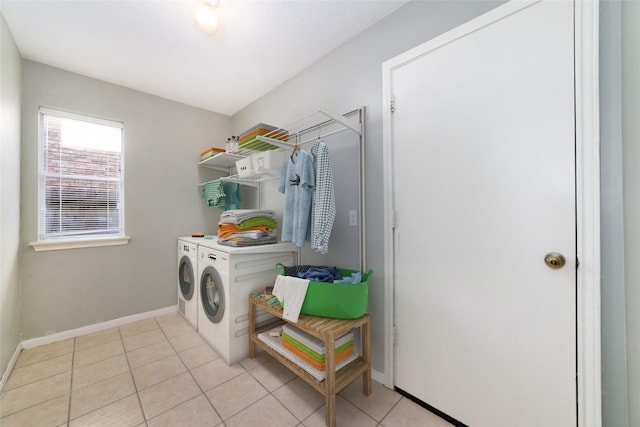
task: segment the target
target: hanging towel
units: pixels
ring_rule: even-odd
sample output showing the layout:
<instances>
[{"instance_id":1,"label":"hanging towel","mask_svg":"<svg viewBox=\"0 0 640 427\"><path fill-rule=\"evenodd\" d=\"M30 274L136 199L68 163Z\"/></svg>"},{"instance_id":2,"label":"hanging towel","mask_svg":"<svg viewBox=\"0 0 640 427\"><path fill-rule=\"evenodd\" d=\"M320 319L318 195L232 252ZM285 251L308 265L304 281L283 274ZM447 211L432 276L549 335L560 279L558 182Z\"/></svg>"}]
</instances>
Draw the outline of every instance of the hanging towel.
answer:
<instances>
[{"instance_id":1,"label":"hanging towel","mask_svg":"<svg viewBox=\"0 0 640 427\"><path fill-rule=\"evenodd\" d=\"M298 319L306 294L309 283L309 280L300 279L290 276L284 276L278 275L274 284L273 295L277 297L279 301L284 302L283 315L283 319L296 323Z\"/></svg>"},{"instance_id":2,"label":"hanging towel","mask_svg":"<svg viewBox=\"0 0 640 427\"><path fill-rule=\"evenodd\" d=\"M222 183L225 195L226 196L224 202L217 205L222 211L226 211L239 208L241 200L240 185L234 182L225 181Z\"/></svg>"},{"instance_id":3,"label":"hanging towel","mask_svg":"<svg viewBox=\"0 0 640 427\"><path fill-rule=\"evenodd\" d=\"M223 184L221 181L218 180L205 183L203 188L202 199L209 207L217 206L226 202L226 196L224 190Z\"/></svg>"},{"instance_id":4,"label":"hanging towel","mask_svg":"<svg viewBox=\"0 0 640 427\"><path fill-rule=\"evenodd\" d=\"M315 179L313 167L313 161L311 155L303 150L299 150L296 154L290 157L282 170L279 191L285 195L285 205L283 213L282 228L282 236L281 240L284 242L292 242L299 247L304 247L311 214L312 197L315 185Z\"/></svg>"}]
</instances>

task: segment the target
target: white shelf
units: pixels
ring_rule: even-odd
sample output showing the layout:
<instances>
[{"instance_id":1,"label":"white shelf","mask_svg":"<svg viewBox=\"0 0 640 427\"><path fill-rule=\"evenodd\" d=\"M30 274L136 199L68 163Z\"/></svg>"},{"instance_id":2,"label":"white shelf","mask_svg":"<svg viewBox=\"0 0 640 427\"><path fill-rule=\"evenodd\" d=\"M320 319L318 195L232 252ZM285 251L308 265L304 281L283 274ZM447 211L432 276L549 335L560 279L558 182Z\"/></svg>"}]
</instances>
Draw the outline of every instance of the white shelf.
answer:
<instances>
[{"instance_id":1,"label":"white shelf","mask_svg":"<svg viewBox=\"0 0 640 427\"><path fill-rule=\"evenodd\" d=\"M236 165L235 161L243 159L247 156L223 152L215 155L203 161L199 161L199 166L201 166L219 170L229 173L229 170Z\"/></svg>"},{"instance_id":2,"label":"white shelf","mask_svg":"<svg viewBox=\"0 0 640 427\"><path fill-rule=\"evenodd\" d=\"M269 335L270 330L262 333L258 334L258 339L259 339L273 349L298 366L319 381L323 381L326 377L326 371L319 370L286 348L284 346L281 342L279 337L273 337ZM336 372L350 363L358 359L359 355L355 353L353 353L335 364L335 370ZM273 329L274 331L281 328L280 326Z\"/></svg>"}]
</instances>

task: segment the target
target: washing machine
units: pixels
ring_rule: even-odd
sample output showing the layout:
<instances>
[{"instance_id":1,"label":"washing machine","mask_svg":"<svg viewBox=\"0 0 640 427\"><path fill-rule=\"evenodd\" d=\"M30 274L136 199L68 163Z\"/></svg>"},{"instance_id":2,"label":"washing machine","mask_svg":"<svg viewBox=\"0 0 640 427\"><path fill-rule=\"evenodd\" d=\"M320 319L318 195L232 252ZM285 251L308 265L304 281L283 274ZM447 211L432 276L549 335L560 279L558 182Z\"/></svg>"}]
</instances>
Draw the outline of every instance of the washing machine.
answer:
<instances>
[{"instance_id":1,"label":"washing machine","mask_svg":"<svg viewBox=\"0 0 640 427\"><path fill-rule=\"evenodd\" d=\"M196 238L186 237L179 237L177 241L178 251L178 287L177 291L178 297L178 310L193 327L196 331L198 328L198 301L199 297L198 276L198 269L197 264L198 260L198 256L197 252L198 242Z\"/></svg>"},{"instance_id":2,"label":"washing machine","mask_svg":"<svg viewBox=\"0 0 640 427\"><path fill-rule=\"evenodd\" d=\"M198 312L198 332L229 366L248 357L249 324L248 319L248 295L255 291L264 291L265 286L273 286L276 277L275 264L294 265L297 260L297 248L289 243L281 243L237 248L221 245L214 241L205 240L198 245L199 290L200 294ZM256 321L259 326L274 320L272 315L258 311Z\"/></svg>"}]
</instances>

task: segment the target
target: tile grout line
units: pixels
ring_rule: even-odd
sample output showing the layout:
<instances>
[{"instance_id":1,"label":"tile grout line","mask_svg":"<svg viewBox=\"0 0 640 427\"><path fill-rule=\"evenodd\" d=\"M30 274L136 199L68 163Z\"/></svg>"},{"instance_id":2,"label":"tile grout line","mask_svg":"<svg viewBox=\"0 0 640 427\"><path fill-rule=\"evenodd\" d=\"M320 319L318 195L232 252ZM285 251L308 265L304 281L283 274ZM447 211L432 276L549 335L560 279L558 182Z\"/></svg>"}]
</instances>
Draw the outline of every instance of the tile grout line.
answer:
<instances>
[{"instance_id":1,"label":"tile grout line","mask_svg":"<svg viewBox=\"0 0 640 427\"><path fill-rule=\"evenodd\" d=\"M137 394L137 390L133 376L131 367L124 347L124 343L122 340L122 335L119 326L116 326L118 333L119 339L109 341L106 343L120 342L123 349L123 355L127 364L129 374L133 382L135 393L145 420L145 424L146 426L146 421L140 400ZM130 394L115 401L93 409L90 411L75 418L76 419L87 415L104 408L114 403L118 402L131 396ZM124 374L125 372L114 375L110 377L89 385L82 387L78 391L95 385L108 380L116 376ZM116 357L119 355L115 355L105 359L99 360L83 366L79 368L83 368L96 363L99 363L112 357ZM67 425L69 426L70 424L71 393L70 392L69 412ZM83 351L93 347L97 347L104 344L97 344L78 351ZM74 341L74 351L73 360L75 360L75 338ZM71 386L72 388L73 383L72 381Z\"/></svg>"},{"instance_id":2,"label":"tile grout line","mask_svg":"<svg viewBox=\"0 0 640 427\"><path fill-rule=\"evenodd\" d=\"M46 380L66 373L66 371L55 373L39 379L14 387L11 389L7 390L5 383L5 388L0 395L0 398L4 397L7 392L12 392L21 388L31 385L40 381ZM2 416L2 418L6 418L22 412L26 411L50 401L58 398L65 395L63 394L56 396L54 396L44 401L32 404L16 411ZM66 354L45 358L41 360L24 365L14 369L11 374L7 380L7 384L16 369L20 369L24 368L40 363L46 362L53 359L66 356ZM24 350L23 348L20 353L22 354ZM73 352L72 354L72 361L73 359Z\"/></svg>"},{"instance_id":3,"label":"tile grout line","mask_svg":"<svg viewBox=\"0 0 640 427\"><path fill-rule=\"evenodd\" d=\"M280 401L274 393L276 391L288 384L294 381L299 377L295 376L288 381L282 384L272 391L268 390L248 369L247 371L250 376L256 380L259 384L267 390L267 395L243 409L244 410L261 400L270 395L288 412L299 422L296 426L302 423L305 420L299 420L297 416L293 413L289 409L284 403L285 402ZM318 406L311 414L304 419L306 419L314 413L319 408ZM264 364L264 362L256 367L255 368Z\"/></svg>"},{"instance_id":4,"label":"tile grout line","mask_svg":"<svg viewBox=\"0 0 640 427\"><path fill-rule=\"evenodd\" d=\"M126 349L124 345L124 341L119 326L118 331L120 335L122 342L123 349L125 358L134 387L136 398L138 402L141 411L145 426L148 426L148 422L141 400L138 388L129 359ZM152 318L158 327L162 330L162 329L156 320Z\"/></svg>"},{"instance_id":5,"label":"tile grout line","mask_svg":"<svg viewBox=\"0 0 640 427\"><path fill-rule=\"evenodd\" d=\"M271 395L297 422L296 426L303 426L305 421L309 419L318 409L322 407L322 403L307 416L300 421L296 416L274 393L296 380L295 376L287 381L279 385L272 391L268 390L259 380L252 371L259 366L265 365L265 361L259 363L251 369L247 369L242 363L238 363L243 369L243 373L248 372L250 377L257 381L260 385L266 389L267 394L261 398L245 407L241 410L224 420L213 404L208 398L204 389L196 379L191 369L186 366L186 363L179 354L174 344L169 338L165 330L156 318L152 318L155 327L159 327L162 335L168 342L171 348L174 352L170 357L177 356L183 366L189 374L190 378L196 383L200 393L192 398L160 413L154 415L153 418L165 413L185 403L198 398L203 394L209 405L219 417L220 421L219 427L227 425L226 421L244 411L251 406ZM70 422L72 399L74 376L74 368L80 359L76 359L75 354L78 347L77 337L74 337L71 346L72 350L71 359L71 363L70 380L68 393L69 399L66 410L67 414L66 426L70 426ZM124 348L124 338L122 329L118 326L117 330L120 343L122 346L125 359L130 377L133 379L134 389L139 406L143 416L143 423L139 425L149 425L149 420L146 419L140 396L140 391L137 386L133 374L133 370L125 349ZM393 404L390 409L384 413L379 422L366 411L358 406L340 392L339 396L359 411L363 413L379 427L384 426L383 421L393 410L397 408L402 398ZM239 375L237 375L215 386L211 390L239 377ZM131 337L150 331L141 331L127 337ZM91 413L107 406L106 404L87 413ZM195 369L205 365L203 364L192 368ZM131 396L130 394L117 401ZM83 414L75 418L78 418L87 415ZM197 346L182 350L186 351ZM173 336L178 338L181 334ZM171 326L169 322L166 326ZM184 373L178 374L183 376ZM118 340L118 339L112 341L114 342ZM98 361L92 363L98 363ZM25 410L30 408L24 408Z\"/></svg>"},{"instance_id":6,"label":"tile grout line","mask_svg":"<svg viewBox=\"0 0 640 427\"><path fill-rule=\"evenodd\" d=\"M162 333L165 337L169 344L180 361L185 368L187 372L199 389L201 394L205 398L207 402L218 416L222 422L222 426L225 422L214 406L209 400L205 392L200 385L193 375L190 369L186 365L180 356L174 345L169 338L166 333L163 327L156 321ZM153 418L155 418L185 403L197 398L199 395L188 400L155 415ZM174 378L180 374L179 374L170 378ZM166 378L163 382L167 380ZM146 415L145 418L146 421Z\"/></svg>"}]
</instances>

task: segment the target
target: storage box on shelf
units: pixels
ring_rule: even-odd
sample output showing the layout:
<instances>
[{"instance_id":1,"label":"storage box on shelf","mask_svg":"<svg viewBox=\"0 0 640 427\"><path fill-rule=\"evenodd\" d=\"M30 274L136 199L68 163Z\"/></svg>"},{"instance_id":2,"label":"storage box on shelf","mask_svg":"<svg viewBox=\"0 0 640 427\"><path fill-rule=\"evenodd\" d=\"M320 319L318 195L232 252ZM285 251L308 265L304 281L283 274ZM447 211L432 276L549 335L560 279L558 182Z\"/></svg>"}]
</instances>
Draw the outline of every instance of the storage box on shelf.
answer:
<instances>
[{"instance_id":1,"label":"storage box on shelf","mask_svg":"<svg viewBox=\"0 0 640 427\"><path fill-rule=\"evenodd\" d=\"M370 318L367 313L356 319L337 319L301 314L297 322L293 323L283 320L283 309L277 304L268 304L267 300L249 295L249 358L255 357L256 345L264 349L276 359L325 396L326 416L326 426L335 427L336 423L336 394L346 387L361 375L363 379L363 392L366 396L371 394L370 339ZM286 323L290 323L302 331L316 338L324 343L325 353L325 372L319 377L306 369L300 359L276 345L278 338L270 340L269 331ZM361 338L361 355L357 355L350 360L336 363L336 340L350 333L356 328L360 328ZM277 322L256 329L256 309L264 310L278 318Z\"/></svg>"},{"instance_id":2,"label":"storage box on shelf","mask_svg":"<svg viewBox=\"0 0 640 427\"><path fill-rule=\"evenodd\" d=\"M270 150L256 153L242 159L236 161L236 169L240 178L244 178L254 176L279 176L282 169L289 154L289 153L284 150Z\"/></svg>"},{"instance_id":3,"label":"storage box on shelf","mask_svg":"<svg viewBox=\"0 0 640 427\"><path fill-rule=\"evenodd\" d=\"M219 179L236 182L247 185L256 186L262 181L279 178L280 174L280 170L268 169L264 168L259 170L254 170L251 157L243 154L228 153L225 152L214 155L204 160L199 162L199 166L215 169L225 172L230 175ZM241 174L237 162L241 162L244 167Z\"/></svg>"}]
</instances>

